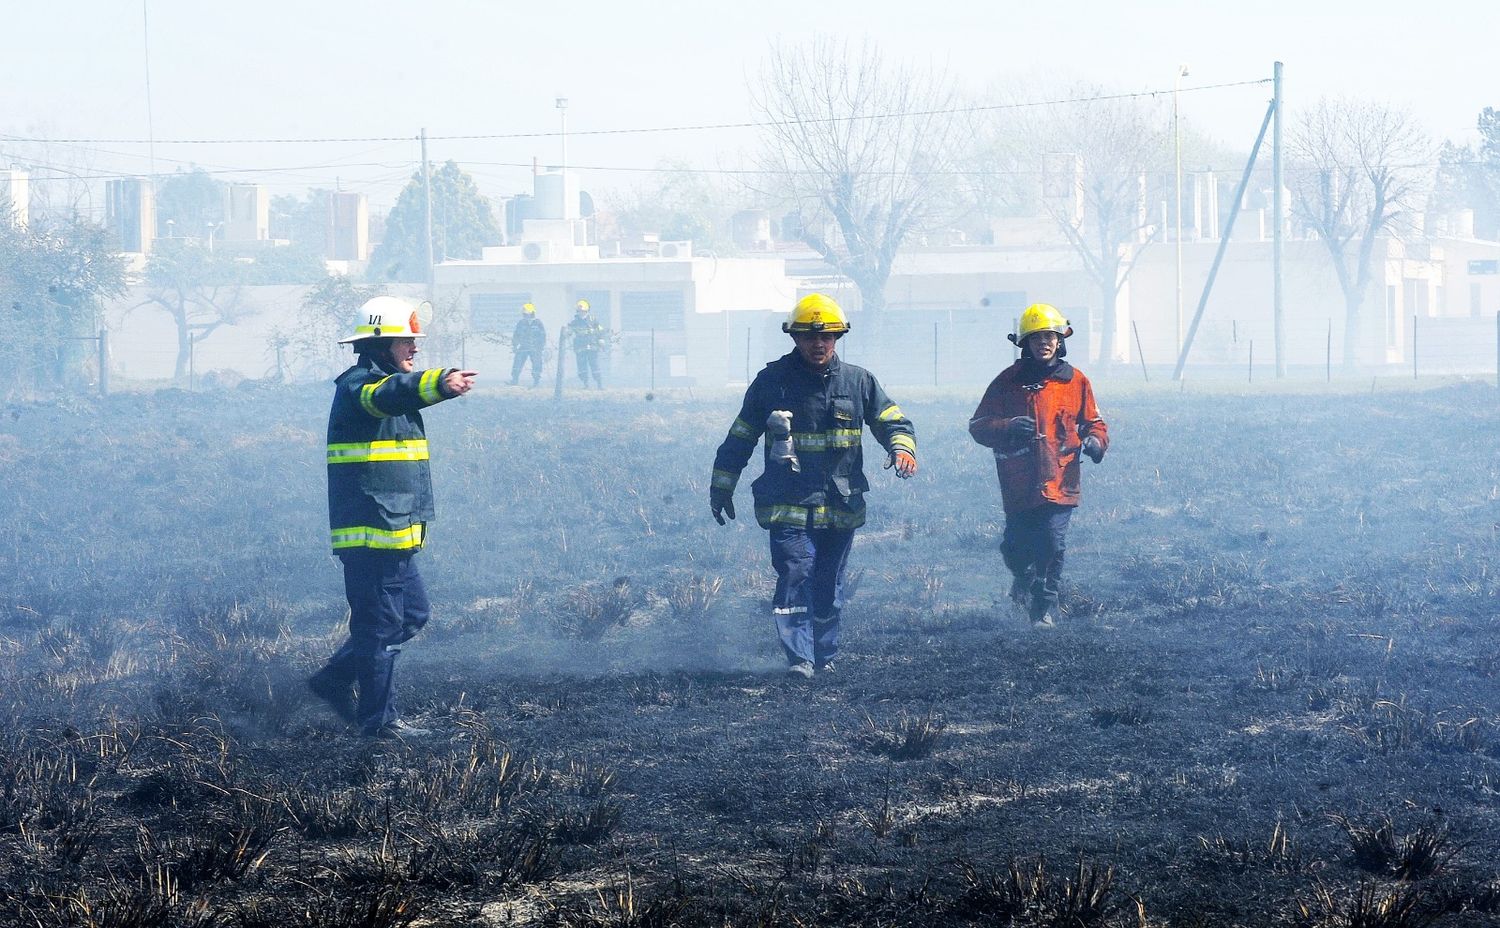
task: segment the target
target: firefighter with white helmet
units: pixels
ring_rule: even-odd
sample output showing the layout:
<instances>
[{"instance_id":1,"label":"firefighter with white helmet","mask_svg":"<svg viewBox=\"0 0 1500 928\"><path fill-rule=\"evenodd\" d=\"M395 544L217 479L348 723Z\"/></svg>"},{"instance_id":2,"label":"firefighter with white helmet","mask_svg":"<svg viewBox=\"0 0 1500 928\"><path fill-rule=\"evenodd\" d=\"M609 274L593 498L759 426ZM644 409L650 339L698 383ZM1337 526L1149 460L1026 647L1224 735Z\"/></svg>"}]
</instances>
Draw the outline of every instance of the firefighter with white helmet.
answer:
<instances>
[{"instance_id":1,"label":"firefighter with white helmet","mask_svg":"<svg viewBox=\"0 0 1500 928\"><path fill-rule=\"evenodd\" d=\"M862 429L867 426L889 455L885 466L904 479L917 473L915 427L867 370L842 362L835 352L836 341L851 330L846 314L832 298L814 292L798 300L783 328L794 340L794 350L767 365L749 385L738 416L717 451L710 488L710 511L720 525L735 518L733 491L762 434L766 435L765 470L751 485L757 523L769 532L772 562L778 578L773 599L773 615L790 673L803 678L831 670L838 651L843 579L855 530L865 522L864 493L870 488L862 468Z\"/></svg>"},{"instance_id":2,"label":"firefighter with white helmet","mask_svg":"<svg viewBox=\"0 0 1500 928\"><path fill-rule=\"evenodd\" d=\"M328 425L327 460L331 547L342 563L350 614L348 640L308 682L313 693L327 702L341 718L368 736L388 738L430 734L403 722L396 709L393 684L396 658L402 645L428 623L430 603L415 561L434 515L427 440L420 410L471 391L477 372L450 368L416 369L414 361L430 304L415 306L399 298L384 296L367 301L356 311L353 334L338 341L353 346L357 362L338 377Z\"/></svg>"},{"instance_id":3,"label":"firefighter with white helmet","mask_svg":"<svg viewBox=\"0 0 1500 928\"><path fill-rule=\"evenodd\" d=\"M1013 577L1009 598L1038 628L1054 626L1068 525L1080 498L1082 456L1101 463L1109 444L1108 428L1097 407L1089 378L1066 361L1066 339L1074 333L1063 314L1049 304L1037 303L1024 310L1016 333L1007 337L1021 349L1021 357L992 381L968 425L973 440L993 450L1005 514L1001 554Z\"/></svg>"}]
</instances>

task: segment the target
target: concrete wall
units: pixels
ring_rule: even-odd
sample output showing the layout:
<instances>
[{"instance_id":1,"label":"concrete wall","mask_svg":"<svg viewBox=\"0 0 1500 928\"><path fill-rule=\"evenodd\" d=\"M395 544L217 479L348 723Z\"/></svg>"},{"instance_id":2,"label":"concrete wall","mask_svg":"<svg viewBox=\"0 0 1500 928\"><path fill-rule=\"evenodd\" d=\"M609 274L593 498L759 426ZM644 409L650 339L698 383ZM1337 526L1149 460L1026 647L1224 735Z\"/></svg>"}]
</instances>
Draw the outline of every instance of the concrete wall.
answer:
<instances>
[{"instance_id":1,"label":"concrete wall","mask_svg":"<svg viewBox=\"0 0 1500 928\"><path fill-rule=\"evenodd\" d=\"M193 345L192 365L198 379L215 372L223 379L261 379L276 375L277 354L271 340L275 332L295 334L304 326L302 303L311 288L304 286L256 286L240 288L234 324L221 325ZM118 385L143 384L159 385L172 380L178 354L178 329L170 314L154 304L146 303L150 290L138 284L121 297L105 306L105 324L109 332L111 381ZM353 354L335 342L313 354L283 348L281 362L283 375L293 380L314 380L332 377L349 364ZM434 319L433 336L424 347L436 355L443 347L443 318ZM420 300L421 287L395 285L387 290L392 294Z\"/></svg>"}]
</instances>

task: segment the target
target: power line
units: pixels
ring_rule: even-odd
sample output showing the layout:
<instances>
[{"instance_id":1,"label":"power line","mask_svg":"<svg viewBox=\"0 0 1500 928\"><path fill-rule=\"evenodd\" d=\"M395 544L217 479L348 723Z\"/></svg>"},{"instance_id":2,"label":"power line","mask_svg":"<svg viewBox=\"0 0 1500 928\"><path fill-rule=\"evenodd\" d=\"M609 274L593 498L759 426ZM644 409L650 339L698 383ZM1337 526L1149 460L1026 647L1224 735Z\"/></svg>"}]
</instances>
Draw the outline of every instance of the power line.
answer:
<instances>
[{"instance_id":1,"label":"power line","mask_svg":"<svg viewBox=\"0 0 1500 928\"><path fill-rule=\"evenodd\" d=\"M199 169L200 173L211 175L256 173L278 173L335 168L345 168L370 167L392 169L403 175L407 172L407 166L381 162L367 162L365 163L344 163L332 165L306 165L279 167L241 168L230 168L207 170ZM132 173L121 173L73 174L51 165L34 165L37 169L59 172L51 177L35 177L36 180L66 179L89 180L106 180L140 176ZM389 179L389 175L382 175L383 178Z\"/></svg>"},{"instance_id":2,"label":"power line","mask_svg":"<svg viewBox=\"0 0 1500 928\"><path fill-rule=\"evenodd\" d=\"M1170 95L1172 90L1164 89L1034 101L977 105L926 110L781 120L588 130L570 130L569 135L603 136L761 128L806 124L830 124L923 116L950 115L1099 102ZM65 138L53 139L10 137L17 141L50 142L61 144L187 144L208 145L231 144L326 144L413 142L420 140L418 135L393 136L282 138L168 139L93 138ZM537 132L428 135L428 141L488 141L552 138L562 135L560 131ZM1181 93L1199 92L1272 83L1271 77L1182 88Z\"/></svg>"}]
</instances>

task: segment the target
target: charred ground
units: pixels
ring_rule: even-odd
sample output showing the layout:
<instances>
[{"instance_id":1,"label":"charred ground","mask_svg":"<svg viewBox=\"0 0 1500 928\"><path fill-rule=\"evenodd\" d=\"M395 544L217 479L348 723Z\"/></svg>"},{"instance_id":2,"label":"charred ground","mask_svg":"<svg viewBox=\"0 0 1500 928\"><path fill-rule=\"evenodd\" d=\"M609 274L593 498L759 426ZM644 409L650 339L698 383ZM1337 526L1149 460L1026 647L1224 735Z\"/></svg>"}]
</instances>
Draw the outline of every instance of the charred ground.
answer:
<instances>
[{"instance_id":1,"label":"charred ground","mask_svg":"<svg viewBox=\"0 0 1500 928\"><path fill-rule=\"evenodd\" d=\"M353 739L304 697L300 682L336 642L344 614L337 569L324 550L322 435L326 390L278 388L15 406L0 421L0 485L11 504L7 582L0 608L0 923L44 926L526 924L589 925L1486 925L1500 916L1500 639L1494 559L1500 542L1499 414L1493 388L1470 384L1404 395L1114 395L1101 385L1116 444L1102 467L1086 469L1084 505L1071 533L1063 628L1038 635L1008 616L997 549L1001 521L991 462L964 434L970 399L900 396L918 426L923 473L902 484L880 473L855 554L845 658L833 674L796 686L783 679L767 613L771 580L763 533L746 521L722 530L707 516L705 476L735 399L643 403L623 395L566 405L509 396L475 396L430 412L440 519L424 559L437 617L403 660L406 711L446 733L423 743L373 745Z\"/></svg>"}]
</instances>

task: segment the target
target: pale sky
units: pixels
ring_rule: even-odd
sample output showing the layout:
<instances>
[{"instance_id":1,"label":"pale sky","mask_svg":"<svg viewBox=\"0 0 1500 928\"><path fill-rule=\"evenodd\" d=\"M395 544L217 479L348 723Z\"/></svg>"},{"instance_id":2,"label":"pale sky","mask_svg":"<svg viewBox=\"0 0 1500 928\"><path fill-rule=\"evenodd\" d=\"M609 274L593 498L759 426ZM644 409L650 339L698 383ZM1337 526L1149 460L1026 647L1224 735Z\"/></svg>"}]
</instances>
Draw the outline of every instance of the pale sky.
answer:
<instances>
[{"instance_id":1,"label":"pale sky","mask_svg":"<svg viewBox=\"0 0 1500 928\"><path fill-rule=\"evenodd\" d=\"M375 209L387 208L419 156L414 141L176 145L179 139L288 139L435 136L558 132L557 96L567 96L568 162L581 171L584 189L630 188L648 177L623 168L649 169L668 157L703 168L741 168L756 139L749 129L587 136L589 131L738 122L753 119L747 89L771 43L824 34L874 40L889 58L933 64L974 94L1007 81L1085 81L1124 91L1171 90L1177 64L1190 65L1182 88L1270 77L1274 59L1284 61L1289 111L1324 94L1384 100L1411 109L1436 137L1470 142L1479 109L1500 105L1500 1L1456 0L1435 4L1317 0L1222 3L1153 0L1065 3L758 0L750 3L622 2L524 3L471 0L262 0L252 3L229 0L4 0L0 31L0 160L15 160L14 137L119 140L155 138L155 169L164 174L190 162L211 169L249 169L220 177L265 183L279 194L334 183L368 192ZM431 142L433 160L457 159L495 196L529 190L529 169L506 165L559 161L559 139L553 138ZM1249 148L1271 90L1264 85L1183 93L1182 117L1237 150ZM149 172L148 146L124 140L53 145L49 163L94 174ZM143 8L149 21L151 118L148 122Z\"/></svg>"}]
</instances>

